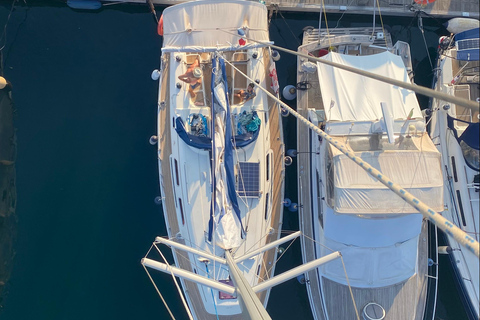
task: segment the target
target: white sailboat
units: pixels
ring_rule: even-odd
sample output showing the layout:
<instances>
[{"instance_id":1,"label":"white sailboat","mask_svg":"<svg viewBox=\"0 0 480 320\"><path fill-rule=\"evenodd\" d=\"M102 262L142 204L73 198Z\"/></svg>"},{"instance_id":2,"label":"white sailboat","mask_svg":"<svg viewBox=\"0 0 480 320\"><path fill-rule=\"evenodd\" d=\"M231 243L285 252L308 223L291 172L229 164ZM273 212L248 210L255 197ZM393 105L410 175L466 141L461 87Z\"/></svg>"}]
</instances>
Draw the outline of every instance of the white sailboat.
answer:
<instances>
[{"instance_id":1,"label":"white sailboat","mask_svg":"<svg viewBox=\"0 0 480 320\"><path fill-rule=\"evenodd\" d=\"M341 264L339 260L306 273L307 289L314 319L424 319L429 271L435 271L435 265L428 267L428 222L418 211L357 165L369 164L380 172L395 182L436 211L443 211L443 186L440 155L426 132L425 122L413 91L394 86L321 63L314 64L299 56L297 78L297 111L335 140L327 141L299 122L297 126L297 159L299 179L299 214L301 231L314 241L302 241L302 253L305 262L318 258L333 250L339 250L344 258ZM336 29L330 32L313 28L305 31L302 46L297 51L344 66L367 71L404 82L410 82L410 52L408 44L398 41L393 47L389 35L383 30L368 28ZM342 145L346 156L331 145ZM436 280L433 276L432 291L436 293ZM436 253L436 242L431 247Z\"/></svg>"},{"instance_id":2,"label":"white sailboat","mask_svg":"<svg viewBox=\"0 0 480 320\"><path fill-rule=\"evenodd\" d=\"M274 274L278 245L287 239L280 240L283 209L284 177L284 151L282 125L279 105L258 88L264 88L275 96L279 92L275 66L268 43L267 10L263 4L237 0L217 1L207 0L183 3L166 8L160 21L163 38L161 69L152 75L160 80L158 103L158 155L162 205L168 232L168 239L157 237L155 246L163 243L172 248L175 268L148 256L141 261L144 266L179 276L190 317L196 319L244 319L249 308L246 293L239 294L236 288L242 286L256 289L248 292L254 297L253 310L266 306L271 286L265 284ZM268 44L260 44L247 40L246 37Z\"/></svg>"},{"instance_id":3,"label":"white sailboat","mask_svg":"<svg viewBox=\"0 0 480 320\"><path fill-rule=\"evenodd\" d=\"M468 108L438 99L433 99L431 105L430 135L438 149L442 154L442 164L445 187L445 209L443 213L445 217L478 241L479 237L479 192L480 188L479 173L480 169L479 158L479 109L478 104L480 95L479 82L479 24L478 20L455 18L448 23L452 36L440 38L439 55L435 77L435 89L440 92L478 102L476 108ZM448 251L464 303L470 319L479 319L479 259L471 252L463 248L452 236L447 234L446 239L449 246Z\"/></svg>"}]
</instances>

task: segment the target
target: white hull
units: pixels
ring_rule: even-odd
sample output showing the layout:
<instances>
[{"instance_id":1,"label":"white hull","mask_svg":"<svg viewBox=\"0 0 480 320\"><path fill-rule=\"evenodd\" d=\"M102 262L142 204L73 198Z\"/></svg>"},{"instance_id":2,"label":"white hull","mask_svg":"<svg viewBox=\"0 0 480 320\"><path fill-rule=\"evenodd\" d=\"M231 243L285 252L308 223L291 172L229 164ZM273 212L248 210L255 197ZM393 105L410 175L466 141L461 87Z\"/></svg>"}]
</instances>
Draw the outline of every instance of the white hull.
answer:
<instances>
[{"instance_id":1,"label":"white hull","mask_svg":"<svg viewBox=\"0 0 480 320\"><path fill-rule=\"evenodd\" d=\"M171 7L164 11L165 34L161 63L158 108L158 152L160 187L163 209L169 238L206 254L204 255L172 248L175 265L179 268L224 284L233 285L230 271L227 265L205 257L209 255L225 259L225 250L229 250L236 259L280 238L281 232L283 190L284 180L282 131L279 106L258 89L252 100L246 101L232 95L241 89L246 89L249 82L229 64L233 65L251 78L257 80L256 86L270 87L269 67L275 68L269 48L252 44L238 45L237 28L246 27L247 35L264 41L266 22L266 8L257 3L232 0L220 3L213 1L197 1ZM183 293L193 317L199 319L243 319L245 315L237 298L200 284L181 278ZM228 95L229 109L232 115L234 141L232 174L235 180L228 180L226 146L219 147L229 140L224 137L227 119L217 103L212 113L213 102L226 97L220 93L213 99L211 90L212 74L220 60L216 56L226 61L226 81L230 90ZM276 247L237 263L241 273L251 288L273 276L277 254ZM227 15L230 11L231 19L223 17L230 24L224 38L209 31L216 15ZM204 74L194 86L179 80L196 62ZM266 307L270 290L268 289L256 294ZM226 193L232 185L238 206L238 217L235 211L232 196ZM250 136L250 141L239 147L241 134L237 129ZM222 50L206 50L214 39ZM198 19L198 12L205 12L213 17ZM212 193L215 188L216 204L212 212ZM198 34L192 38L187 28L191 28ZM222 80L216 71L215 80ZM248 34L249 27L256 31ZM225 210L223 216L218 205ZM216 146L212 153L213 140Z\"/></svg>"},{"instance_id":2,"label":"white hull","mask_svg":"<svg viewBox=\"0 0 480 320\"><path fill-rule=\"evenodd\" d=\"M304 262L323 256L333 250L342 252L343 260L328 264L307 275L309 297L314 319L350 319L369 316L376 312L385 312L385 319L424 319L428 277L428 244L427 223L420 214L390 191L379 186L350 160L346 160L324 141L299 123L297 127L298 135L299 197L302 205L300 211L300 226L305 235L314 239L315 245L306 240L302 242ZM439 155L430 141L418 150L428 150L428 154L418 151L411 162L418 168L420 161L425 167L427 158L437 159L437 167L433 167L434 174L419 182L419 177L393 163L405 161L415 153L405 154L397 143L388 143L380 110L380 101L392 104L392 136L397 139L411 135L406 131L412 125L415 132L412 137L421 141L429 140L425 133L425 125L415 98L404 106L396 104L397 89L389 87L372 88L367 80L349 74L344 76L319 65L314 73L308 73L304 59L300 58L298 64L297 82L306 84L307 90L299 90L297 96L297 111L315 124L352 149L356 156L360 157L396 182L411 189L423 201L430 201L429 205L441 210L439 203L420 197L426 191L424 183L430 184L436 195L443 195ZM344 56L367 56L386 51L380 47L387 41L376 37L375 31L358 29L335 29L335 35L318 42L318 30L307 31L304 35L304 44L298 51L342 60ZM403 65L391 77L406 76L402 80L407 82L410 65L408 44L395 45L396 53L404 59L389 63ZM384 52L375 59L363 60L363 68L385 68L377 62L387 57ZM371 147L375 132L383 132L382 144L386 149ZM321 50L334 46L341 55L333 55ZM403 91L404 99L410 99L412 93ZM379 98L379 103L370 103ZM437 284L433 281L433 290ZM364 95L365 90L371 94Z\"/></svg>"},{"instance_id":3,"label":"white hull","mask_svg":"<svg viewBox=\"0 0 480 320\"><path fill-rule=\"evenodd\" d=\"M476 153L476 170L466 162L462 148L455 136L455 132L448 125L448 117L478 124L479 109L471 110L453 105L437 99L433 99L431 107L433 111L431 117L430 134L439 151L441 152L444 171L445 191L445 206L444 217L478 241L479 241L479 183L474 181L476 175L478 180L478 149ZM440 53L435 89L441 92L472 100L478 99L480 95L479 87L479 61L460 61L452 58L457 56L457 51L455 47L450 47ZM453 250L450 254L451 259L469 316L473 319L479 319L479 259L471 251L464 249L451 235L446 235L448 244ZM455 121L454 127L457 131L457 136L461 136L468 124ZM472 155L476 152L472 149Z\"/></svg>"}]
</instances>

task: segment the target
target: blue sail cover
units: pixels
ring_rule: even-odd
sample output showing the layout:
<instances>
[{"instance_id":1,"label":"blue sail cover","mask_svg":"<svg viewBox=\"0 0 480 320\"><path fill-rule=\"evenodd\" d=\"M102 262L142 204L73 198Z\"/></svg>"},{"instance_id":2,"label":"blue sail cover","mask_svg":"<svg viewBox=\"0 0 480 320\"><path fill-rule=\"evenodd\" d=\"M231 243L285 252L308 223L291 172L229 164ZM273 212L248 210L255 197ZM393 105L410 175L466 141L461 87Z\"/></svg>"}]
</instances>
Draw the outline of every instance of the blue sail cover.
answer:
<instances>
[{"instance_id":1,"label":"blue sail cover","mask_svg":"<svg viewBox=\"0 0 480 320\"><path fill-rule=\"evenodd\" d=\"M204 136L198 136L187 133L185 127L183 120L178 116L175 121L175 129L180 138L188 145L197 149L212 150L212 138ZM248 132L231 138L232 142L234 148L241 148L247 146L258 138L259 132L259 127L256 131L252 132Z\"/></svg>"},{"instance_id":2,"label":"blue sail cover","mask_svg":"<svg viewBox=\"0 0 480 320\"><path fill-rule=\"evenodd\" d=\"M224 153L223 157L226 175L226 180L228 195L232 208L241 226L241 239L245 233L240 214L235 187L235 181L233 155L234 144L232 134L231 116L230 107L228 100L228 91L225 66L223 59L219 58L219 67L221 68L223 78L221 79L225 87L226 108L225 125L225 140ZM212 163L211 167L213 178L212 203L209 222L208 241L212 241L214 225L215 207L214 202L216 197L215 193L216 187L216 181L215 172L216 164L214 163L216 158L215 151L215 139L210 138L211 142L210 148L212 151ZM212 92L212 103L214 100L215 73L212 72L211 90ZM254 134L254 138L246 139L246 145L256 140L259 130ZM213 120L212 123L212 137L215 137L215 125ZM212 70L216 70L216 60L212 59ZM215 113L213 103L212 106L212 119L215 119Z\"/></svg>"},{"instance_id":3,"label":"blue sail cover","mask_svg":"<svg viewBox=\"0 0 480 320\"><path fill-rule=\"evenodd\" d=\"M462 32L455 35L455 39L457 47L457 59L464 61L479 61L479 28L472 29Z\"/></svg>"},{"instance_id":4,"label":"blue sail cover","mask_svg":"<svg viewBox=\"0 0 480 320\"><path fill-rule=\"evenodd\" d=\"M479 127L480 123L473 123L466 121L454 118L447 114L447 120L448 126L454 133L454 135L458 142L464 141L467 145L476 150L480 150L479 135ZM459 121L469 125L459 137L457 131L455 128L454 121Z\"/></svg>"},{"instance_id":5,"label":"blue sail cover","mask_svg":"<svg viewBox=\"0 0 480 320\"><path fill-rule=\"evenodd\" d=\"M219 62L222 72L223 80L225 87L226 100L227 104L225 127L225 141L224 162L227 178L227 183L228 195L230 202L231 200L232 207L236 215L240 222L242 233L242 239L243 237L244 230L240 214L235 187L234 162L233 152L232 133L231 114L229 102L228 97L228 91L227 80L226 75L225 64L224 60L220 57Z\"/></svg>"}]
</instances>

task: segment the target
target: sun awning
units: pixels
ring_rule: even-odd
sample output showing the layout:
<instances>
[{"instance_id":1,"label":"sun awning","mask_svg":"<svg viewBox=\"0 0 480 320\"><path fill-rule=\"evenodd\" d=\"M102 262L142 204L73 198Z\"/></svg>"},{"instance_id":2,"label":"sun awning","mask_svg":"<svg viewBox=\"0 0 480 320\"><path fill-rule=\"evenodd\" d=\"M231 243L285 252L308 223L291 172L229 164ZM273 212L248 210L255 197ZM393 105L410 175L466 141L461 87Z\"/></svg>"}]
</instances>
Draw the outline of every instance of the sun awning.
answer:
<instances>
[{"instance_id":1,"label":"sun awning","mask_svg":"<svg viewBox=\"0 0 480 320\"><path fill-rule=\"evenodd\" d=\"M406 119L413 108L412 118L423 118L414 91L393 86L389 84L317 62L318 74L327 121L373 121L382 118L381 102L385 102L393 112L393 120ZM388 77L410 83L402 58L389 52L365 56L351 56L331 52L321 58L323 59Z\"/></svg>"},{"instance_id":2,"label":"sun awning","mask_svg":"<svg viewBox=\"0 0 480 320\"><path fill-rule=\"evenodd\" d=\"M240 36L238 32L239 27L245 31L245 37L258 41L268 42L269 38L266 6L257 2L233 0L221 1L191 1L166 8L163 13L163 51L175 51L179 50L202 51L231 48L240 48L239 42ZM243 48L260 45L247 39Z\"/></svg>"},{"instance_id":3,"label":"sun awning","mask_svg":"<svg viewBox=\"0 0 480 320\"><path fill-rule=\"evenodd\" d=\"M378 170L436 211L443 211L443 181L441 167L441 155L426 134L411 138L415 147L408 150L390 150L355 152L355 155ZM332 155L334 195L334 209L336 213L349 214L394 214L417 213L415 209L380 182L372 177L363 169L335 148L330 146Z\"/></svg>"}]
</instances>

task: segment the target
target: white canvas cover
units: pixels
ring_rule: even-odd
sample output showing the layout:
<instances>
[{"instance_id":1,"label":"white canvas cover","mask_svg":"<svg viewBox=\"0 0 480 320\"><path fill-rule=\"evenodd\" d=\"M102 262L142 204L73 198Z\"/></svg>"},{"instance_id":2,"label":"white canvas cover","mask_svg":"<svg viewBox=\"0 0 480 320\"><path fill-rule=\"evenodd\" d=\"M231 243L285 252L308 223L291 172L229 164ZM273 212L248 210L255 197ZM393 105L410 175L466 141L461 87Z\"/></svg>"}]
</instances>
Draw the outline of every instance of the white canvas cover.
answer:
<instances>
[{"instance_id":1,"label":"white canvas cover","mask_svg":"<svg viewBox=\"0 0 480 320\"><path fill-rule=\"evenodd\" d=\"M240 36L237 31L240 28L244 28L246 37L259 41L268 42L269 38L267 16L267 10L265 5L255 2L236 0L228 1L193 1L180 4L166 8L163 13L163 28L164 32L163 41L163 51L174 51L178 50L201 51L230 48L240 48L239 42ZM258 46L257 42L249 44ZM247 44L243 47L248 47L249 43L247 39Z\"/></svg>"},{"instance_id":2,"label":"white canvas cover","mask_svg":"<svg viewBox=\"0 0 480 320\"><path fill-rule=\"evenodd\" d=\"M406 119L413 107L412 118L423 118L414 92L409 90L397 87L347 71L336 68L317 62L319 80L327 121L374 121L382 118L381 102L385 102L393 113L393 120ZM331 52L322 58L323 59L388 77L410 83L402 58L389 52L365 56L357 56L345 55Z\"/></svg>"},{"instance_id":3,"label":"white canvas cover","mask_svg":"<svg viewBox=\"0 0 480 320\"><path fill-rule=\"evenodd\" d=\"M441 167L441 156L425 132L421 136L411 137L419 150L398 150L355 152L357 156L378 170L436 211L443 211L443 181ZM334 169L334 209L336 213L353 214L393 214L418 213L415 209L377 180L372 177L363 169L334 147L330 146L332 154Z\"/></svg>"}]
</instances>

